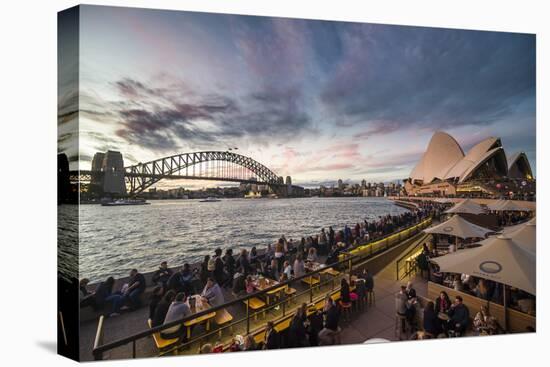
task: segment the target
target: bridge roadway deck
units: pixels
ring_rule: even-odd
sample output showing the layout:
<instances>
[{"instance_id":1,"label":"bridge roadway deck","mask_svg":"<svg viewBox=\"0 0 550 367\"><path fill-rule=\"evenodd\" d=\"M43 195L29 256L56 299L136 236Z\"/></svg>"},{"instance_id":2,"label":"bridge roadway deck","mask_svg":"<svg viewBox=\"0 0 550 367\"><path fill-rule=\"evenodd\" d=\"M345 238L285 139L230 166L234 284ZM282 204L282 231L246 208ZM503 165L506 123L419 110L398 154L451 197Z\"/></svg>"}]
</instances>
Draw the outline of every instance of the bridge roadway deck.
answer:
<instances>
[{"instance_id":1,"label":"bridge roadway deck","mask_svg":"<svg viewBox=\"0 0 550 367\"><path fill-rule=\"evenodd\" d=\"M342 344L354 344L361 343L370 338L382 338L392 341L398 340L394 334L394 329L395 306L394 295L404 281L395 281L395 263L393 260L386 268L374 275L376 302L373 306L367 308L361 312L354 312L349 322L342 320ZM104 342L110 342L144 330L148 316L148 307L143 307L135 311L126 313L117 317L105 319L104 328ZM97 321L82 323L80 333L80 346L81 360L93 360L92 350L97 326ZM137 357L151 357L158 354L151 338L145 338L136 342ZM104 359L110 359L129 358L132 354L131 344L117 348L105 353ZM419 277L411 279L419 296L427 296L427 282ZM244 315L244 305L234 305L227 309L236 319ZM265 325L266 320L259 317L257 322L251 322L251 329ZM244 326L237 325L234 330L234 334L245 334ZM281 313L281 311L269 311L267 319L278 317L275 313ZM198 335L204 330L201 325L194 329L193 335ZM232 336L225 332L222 342L228 342ZM197 353L198 347L192 347L184 353ZM234 298L229 291L224 290L227 300ZM302 300L297 300L296 305L300 304ZM309 298L303 300L309 303ZM209 340L214 343L219 340Z\"/></svg>"}]
</instances>

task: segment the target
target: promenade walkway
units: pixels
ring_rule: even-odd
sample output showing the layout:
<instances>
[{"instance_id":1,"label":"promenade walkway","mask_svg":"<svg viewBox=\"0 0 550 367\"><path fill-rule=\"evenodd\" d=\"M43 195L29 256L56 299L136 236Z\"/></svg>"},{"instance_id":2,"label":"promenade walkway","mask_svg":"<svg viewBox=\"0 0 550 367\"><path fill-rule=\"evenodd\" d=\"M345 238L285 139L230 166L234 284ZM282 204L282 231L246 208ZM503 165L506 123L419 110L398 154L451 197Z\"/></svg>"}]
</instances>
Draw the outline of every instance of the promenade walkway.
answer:
<instances>
[{"instance_id":1,"label":"promenade walkway","mask_svg":"<svg viewBox=\"0 0 550 367\"><path fill-rule=\"evenodd\" d=\"M375 282L375 287L376 303L361 313L355 313L350 322L343 324L342 339L342 344L351 344L362 343L368 339L375 338L381 338L393 341L399 340L394 334L395 316L395 294L399 291L402 284L406 284L407 279L400 281L396 281L395 266L395 262L393 262L374 276ZM427 296L427 281L418 276L410 278L418 296Z\"/></svg>"}]
</instances>

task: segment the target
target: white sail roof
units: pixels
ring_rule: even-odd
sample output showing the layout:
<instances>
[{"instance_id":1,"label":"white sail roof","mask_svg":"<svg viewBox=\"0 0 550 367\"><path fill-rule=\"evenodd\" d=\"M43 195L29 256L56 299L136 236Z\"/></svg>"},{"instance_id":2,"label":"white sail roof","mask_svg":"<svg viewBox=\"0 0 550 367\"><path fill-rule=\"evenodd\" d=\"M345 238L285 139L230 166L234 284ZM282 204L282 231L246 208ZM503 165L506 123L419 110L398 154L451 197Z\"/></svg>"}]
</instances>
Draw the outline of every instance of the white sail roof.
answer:
<instances>
[{"instance_id":1,"label":"white sail roof","mask_svg":"<svg viewBox=\"0 0 550 367\"><path fill-rule=\"evenodd\" d=\"M427 184L435 179L444 179L446 172L464 157L462 149L453 137L446 133L442 132L436 132L432 137L426 151L419 162L411 172L410 177L413 181L417 180Z\"/></svg>"}]
</instances>

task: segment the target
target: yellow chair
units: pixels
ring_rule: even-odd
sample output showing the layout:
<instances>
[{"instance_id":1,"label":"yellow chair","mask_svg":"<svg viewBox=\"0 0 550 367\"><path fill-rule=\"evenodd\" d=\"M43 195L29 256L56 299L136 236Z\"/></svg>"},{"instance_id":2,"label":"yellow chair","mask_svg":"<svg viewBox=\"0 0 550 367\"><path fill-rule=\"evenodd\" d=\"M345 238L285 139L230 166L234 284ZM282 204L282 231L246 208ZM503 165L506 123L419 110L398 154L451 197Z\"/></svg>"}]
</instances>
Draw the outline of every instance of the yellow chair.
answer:
<instances>
[{"instance_id":1,"label":"yellow chair","mask_svg":"<svg viewBox=\"0 0 550 367\"><path fill-rule=\"evenodd\" d=\"M220 328L218 332L219 338L223 337L222 336L222 330L223 325L229 323L233 320L233 316L225 309L221 309L221 310L216 311L215 321L216 323ZM230 330L232 333L232 326L230 326Z\"/></svg>"},{"instance_id":2,"label":"yellow chair","mask_svg":"<svg viewBox=\"0 0 550 367\"><path fill-rule=\"evenodd\" d=\"M263 309L266 305L267 304L260 299L256 297L252 297L252 298L243 301L249 308L255 312L255 320L257 320L257 311ZM265 311L263 314L264 318L265 316Z\"/></svg>"},{"instance_id":3,"label":"yellow chair","mask_svg":"<svg viewBox=\"0 0 550 367\"><path fill-rule=\"evenodd\" d=\"M165 339L161 337L160 332L155 332L152 336L159 353L168 348L175 345L178 341L179 340L178 338L170 339ZM152 328L152 320L148 319L147 323L150 329ZM175 349L173 353L177 354L177 349Z\"/></svg>"}]
</instances>

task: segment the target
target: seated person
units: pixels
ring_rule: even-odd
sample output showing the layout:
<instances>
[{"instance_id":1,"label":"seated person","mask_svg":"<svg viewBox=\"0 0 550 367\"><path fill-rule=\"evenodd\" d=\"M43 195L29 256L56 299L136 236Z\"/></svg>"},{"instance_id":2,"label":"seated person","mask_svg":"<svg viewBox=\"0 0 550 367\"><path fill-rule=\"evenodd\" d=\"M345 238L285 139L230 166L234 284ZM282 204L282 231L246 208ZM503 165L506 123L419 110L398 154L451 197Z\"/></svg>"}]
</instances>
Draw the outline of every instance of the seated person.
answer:
<instances>
[{"instance_id":1,"label":"seated person","mask_svg":"<svg viewBox=\"0 0 550 367\"><path fill-rule=\"evenodd\" d=\"M235 273L233 280L232 294L237 295L245 291L245 280L246 278L244 274L240 273Z\"/></svg>"},{"instance_id":2,"label":"seated person","mask_svg":"<svg viewBox=\"0 0 550 367\"><path fill-rule=\"evenodd\" d=\"M490 314L488 307L486 305L482 305L480 311L476 315L473 321L473 325L477 335L485 333L491 335L498 333L498 324L496 318Z\"/></svg>"},{"instance_id":3,"label":"seated person","mask_svg":"<svg viewBox=\"0 0 550 367\"><path fill-rule=\"evenodd\" d=\"M141 294L143 294L146 288L146 284L145 277L136 269L132 269L130 273L130 279L128 284L128 288L123 292L122 304L129 304L129 309L138 309L141 305L141 299L140 301Z\"/></svg>"},{"instance_id":4,"label":"seated person","mask_svg":"<svg viewBox=\"0 0 550 367\"><path fill-rule=\"evenodd\" d=\"M469 311L467 307L463 304L463 300L461 296L457 295L454 302L448 312L450 319L447 323L448 323L448 329L453 331L461 335L464 333L469 323Z\"/></svg>"},{"instance_id":5,"label":"seated person","mask_svg":"<svg viewBox=\"0 0 550 367\"><path fill-rule=\"evenodd\" d=\"M163 324L165 325L170 323L184 318L192 314L191 310L187 302L187 298L185 293L181 292L176 295L174 300L169 307ZM185 335L186 328L181 325L177 325L161 331L161 337L165 339L169 339L178 338L183 339Z\"/></svg>"},{"instance_id":6,"label":"seated person","mask_svg":"<svg viewBox=\"0 0 550 367\"><path fill-rule=\"evenodd\" d=\"M160 265L159 269L155 271L153 275L152 280L155 285L160 285L165 289L166 289L168 281L173 272L167 266L167 262L163 260Z\"/></svg>"},{"instance_id":7,"label":"seated person","mask_svg":"<svg viewBox=\"0 0 550 367\"><path fill-rule=\"evenodd\" d=\"M245 280L245 289L247 294L250 294L255 292L256 290L252 276L248 275Z\"/></svg>"},{"instance_id":8,"label":"seated person","mask_svg":"<svg viewBox=\"0 0 550 367\"><path fill-rule=\"evenodd\" d=\"M451 306L451 301L448 295L445 291L441 291L439 296L434 302L434 309L436 313L436 314L441 312L443 313L447 313Z\"/></svg>"},{"instance_id":9,"label":"seated person","mask_svg":"<svg viewBox=\"0 0 550 367\"><path fill-rule=\"evenodd\" d=\"M152 327L156 327L163 324L166 317L166 315L171 304L174 300L177 294L172 290L168 290L164 295L160 302L157 305L154 310L153 316L151 319Z\"/></svg>"},{"instance_id":10,"label":"seated person","mask_svg":"<svg viewBox=\"0 0 550 367\"><path fill-rule=\"evenodd\" d=\"M222 290L220 286L212 278L208 278L204 289L202 293L201 292L201 297L205 298L211 307L221 306L225 302Z\"/></svg>"},{"instance_id":11,"label":"seated person","mask_svg":"<svg viewBox=\"0 0 550 367\"><path fill-rule=\"evenodd\" d=\"M79 282L79 286L80 292L79 291L80 299L80 307L83 307L90 306L95 310L98 308L96 302L95 298L95 293L88 290L89 279L85 278L84 278Z\"/></svg>"},{"instance_id":12,"label":"seated person","mask_svg":"<svg viewBox=\"0 0 550 367\"><path fill-rule=\"evenodd\" d=\"M425 332L429 334L433 337L435 337L441 333L441 327L440 322L435 311L434 304L433 302L429 301L424 309L423 320L423 328Z\"/></svg>"}]
</instances>

